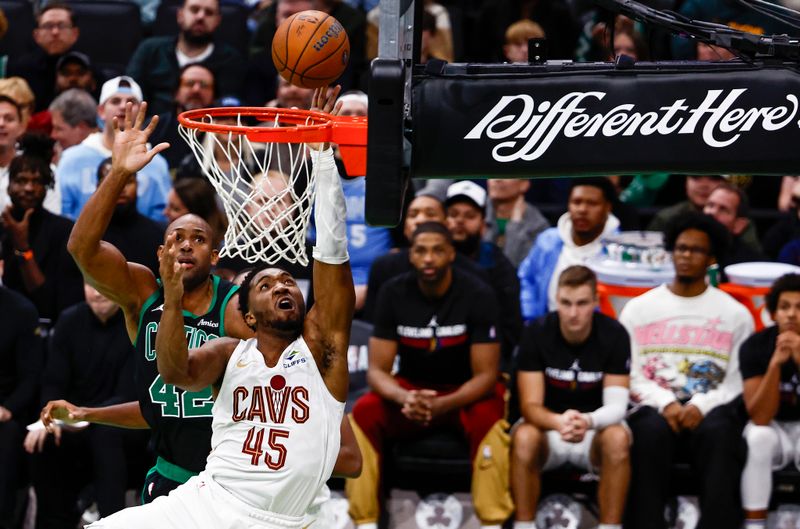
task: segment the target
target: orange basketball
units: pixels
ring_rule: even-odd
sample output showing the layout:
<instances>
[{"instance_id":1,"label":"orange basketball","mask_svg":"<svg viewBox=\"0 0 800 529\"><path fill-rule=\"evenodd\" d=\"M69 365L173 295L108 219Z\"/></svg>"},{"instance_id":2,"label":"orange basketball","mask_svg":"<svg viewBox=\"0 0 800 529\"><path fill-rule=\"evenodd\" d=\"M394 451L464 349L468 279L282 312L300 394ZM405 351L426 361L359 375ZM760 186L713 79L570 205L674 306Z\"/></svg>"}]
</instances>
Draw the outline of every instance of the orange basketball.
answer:
<instances>
[{"instance_id":1,"label":"orange basketball","mask_svg":"<svg viewBox=\"0 0 800 529\"><path fill-rule=\"evenodd\" d=\"M348 62L350 51L349 39L342 25L333 17L321 11L307 10L293 15L283 21L277 29L272 44L272 59L280 75L290 83L297 86L307 88L316 88L330 84L340 77Z\"/></svg>"}]
</instances>

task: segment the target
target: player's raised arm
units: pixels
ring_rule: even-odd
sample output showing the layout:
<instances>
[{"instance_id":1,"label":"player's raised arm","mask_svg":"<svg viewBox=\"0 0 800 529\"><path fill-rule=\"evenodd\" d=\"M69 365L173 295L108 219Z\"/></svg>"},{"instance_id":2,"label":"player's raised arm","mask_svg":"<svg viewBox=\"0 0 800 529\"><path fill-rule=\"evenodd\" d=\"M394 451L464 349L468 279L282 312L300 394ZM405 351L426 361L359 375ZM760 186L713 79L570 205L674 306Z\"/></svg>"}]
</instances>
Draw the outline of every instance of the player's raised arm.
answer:
<instances>
[{"instance_id":1,"label":"player's raised arm","mask_svg":"<svg viewBox=\"0 0 800 529\"><path fill-rule=\"evenodd\" d=\"M199 348L189 351L184 328L183 306L184 302L183 266L177 259L179 238L185 236L181 231L176 230L169 234L159 253L160 267L159 271L164 289L164 303L156 339L157 362L158 370L165 383L174 385L190 391L199 391L220 380L229 357L239 340L231 338L221 338L209 341Z\"/></svg>"},{"instance_id":2,"label":"player's raised arm","mask_svg":"<svg viewBox=\"0 0 800 529\"><path fill-rule=\"evenodd\" d=\"M315 303L307 318L304 335L319 366L326 384L334 397L341 401L346 400L348 385L347 349L355 302L355 296L347 246L346 227L346 206L340 179L331 150L327 144L322 146L321 152L312 148L312 161L317 172L315 203L315 221L317 236L314 252L313 286ZM341 87L330 89L325 88L314 90L313 107L336 115L341 105L334 104Z\"/></svg>"},{"instance_id":3,"label":"player's raised arm","mask_svg":"<svg viewBox=\"0 0 800 529\"><path fill-rule=\"evenodd\" d=\"M73 228L68 244L68 249L89 283L105 296L122 307L128 320L137 318L139 306L156 287L155 277L146 267L128 262L117 248L101 240L111 219L118 198L127 182L159 153L170 146L165 142L149 149L147 142L159 119L155 116L147 127L142 128L147 108L146 103L142 103L136 116L132 116L132 105L128 103L123 124L113 121L115 135L112 150L112 167L110 173L102 181L81 212ZM132 321L127 321L130 334Z\"/></svg>"}]
</instances>

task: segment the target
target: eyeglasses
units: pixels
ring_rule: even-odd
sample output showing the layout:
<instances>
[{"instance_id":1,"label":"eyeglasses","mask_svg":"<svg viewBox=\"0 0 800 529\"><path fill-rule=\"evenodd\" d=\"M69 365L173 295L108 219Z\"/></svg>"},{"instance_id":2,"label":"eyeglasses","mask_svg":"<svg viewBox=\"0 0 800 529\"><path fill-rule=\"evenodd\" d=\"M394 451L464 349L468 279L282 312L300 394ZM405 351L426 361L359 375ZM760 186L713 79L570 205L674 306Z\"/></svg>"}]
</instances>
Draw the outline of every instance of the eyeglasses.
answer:
<instances>
[{"instance_id":1,"label":"eyeglasses","mask_svg":"<svg viewBox=\"0 0 800 529\"><path fill-rule=\"evenodd\" d=\"M195 80L185 79L181 81L181 86L185 88L191 88L198 84L201 89L209 89L213 87L213 84L209 82L201 80Z\"/></svg>"},{"instance_id":2,"label":"eyeglasses","mask_svg":"<svg viewBox=\"0 0 800 529\"><path fill-rule=\"evenodd\" d=\"M689 254L693 256L698 255L707 255L710 253L709 249L697 246L692 246L686 245L680 244L682 245L676 245L673 250L673 253L678 254Z\"/></svg>"},{"instance_id":3,"label":"eyeglasses","mask_svg":"<svg viewBox=\"0 0 800 529\"><path fill-rule=\"evenodd\" d=\"M73 25L65 22L60 22L56 23L46 23L42 24L37 28L40 30L47 31L51 31L55 29L62 31L73 28Z\"/></svg>"}]
</instances>

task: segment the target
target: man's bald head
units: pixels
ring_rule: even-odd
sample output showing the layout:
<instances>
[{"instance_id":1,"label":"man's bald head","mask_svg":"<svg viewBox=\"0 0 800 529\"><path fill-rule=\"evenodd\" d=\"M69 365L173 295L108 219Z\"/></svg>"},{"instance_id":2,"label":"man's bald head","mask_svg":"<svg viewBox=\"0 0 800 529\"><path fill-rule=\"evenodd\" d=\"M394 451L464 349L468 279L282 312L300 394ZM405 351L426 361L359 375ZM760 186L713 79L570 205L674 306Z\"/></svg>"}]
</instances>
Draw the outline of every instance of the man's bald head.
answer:
<instances>
[{"instance_id":1,"label":"man's bald head","mask_svg":"<svg viewBox=\"0 0 800 529\"><path fill-rule=\"evenodd\" d=\"M205 219L195 214L190 213L179 217L169 224L165 232L164 238L165 242L169 234L179 228L190 229L197 229L206 231L210 237L213 233L211 226Z\"/></svg>"}]
</instances>

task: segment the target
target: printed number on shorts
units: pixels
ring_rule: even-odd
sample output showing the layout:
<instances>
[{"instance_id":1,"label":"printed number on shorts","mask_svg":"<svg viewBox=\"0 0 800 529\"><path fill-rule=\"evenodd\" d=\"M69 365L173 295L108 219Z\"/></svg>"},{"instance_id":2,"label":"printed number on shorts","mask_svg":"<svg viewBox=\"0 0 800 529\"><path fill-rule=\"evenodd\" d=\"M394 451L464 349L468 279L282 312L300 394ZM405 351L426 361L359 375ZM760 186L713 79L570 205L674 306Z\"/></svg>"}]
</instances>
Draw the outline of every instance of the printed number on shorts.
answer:
<instances>
[{"instance_id":1,"label":"printed number on shorts","mask_svg":"<svg viewBox=\"0 0 800 529\"><path fill-rule=\"evenodd\" d=\"M275 452L274 457L267 451L264 461L269 469L274 470L278 470L284 466L287 454L287 448L280 442L284 439L288 439L290 432L286 430L273 428L268 430L267 437L267 444L270 449ZM252 427L248 432L242 447L242 452L251 456L251 465L258 465L264 450L262 449L265 433L264 428Z\"/></svg>"},{"instance_id":2,"label":"printed number on shorts","mask_svg":"<svg viewBox=\"0 0 800 529\"><path fill-rule=\"evenodd\" d=\"M211 386L196 392L184 391L170 384L165 384L159 374L148 389L152 402L161 406L161 413L163 417L191 418L212 416L213 400Z\"/></svg>"}]
</instances>

